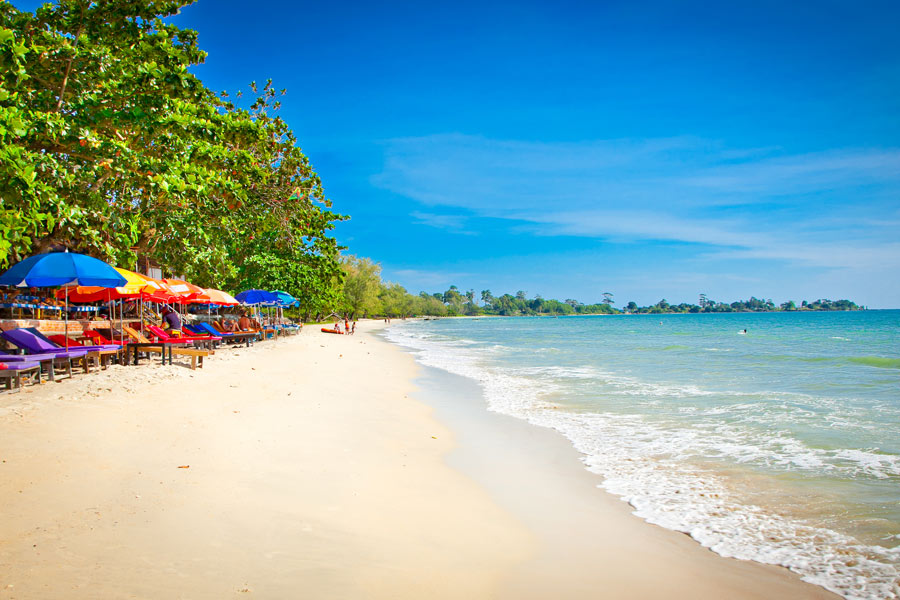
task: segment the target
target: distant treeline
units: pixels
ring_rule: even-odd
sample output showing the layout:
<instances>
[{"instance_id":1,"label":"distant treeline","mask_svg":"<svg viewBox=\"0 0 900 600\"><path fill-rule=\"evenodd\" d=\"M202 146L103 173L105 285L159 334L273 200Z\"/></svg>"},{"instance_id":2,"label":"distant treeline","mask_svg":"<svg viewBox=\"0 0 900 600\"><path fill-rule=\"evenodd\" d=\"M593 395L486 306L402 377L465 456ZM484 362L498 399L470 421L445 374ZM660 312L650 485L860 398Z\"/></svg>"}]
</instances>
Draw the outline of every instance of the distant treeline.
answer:
<instances>
[{"instance_id":1,"label":"distant treeline","mask_svg":"<svg viewBox=\"0 0 900 600\"><path fill-rule=\"evenodd\" d=\"M684 303L676 305L671 305L664 299L653 305L640 308L635 302L630 302L623 308L623 312L640 314L647 313L710 313L733 312L764 312L787 311L834 311L863 310L860 306L849 300L839 300L819 299L811 303L803 300L799 306L792 300L777 305L770 299L764 300L753 297L745 301L741 300L729 303L718 302L707 299L705 295L701 295L699 305Z\"/></svg>"},{"instance_id":2,"label":"distant treeline","mask_svg":"<svg viewBox=\"0 0 900 600\"><path fill-rule=\"evenodd\" d=\"M602 292L602 302L585 304L573 299L564 300L546 299L538 295L528 299L525 290L496 296L489 290L483 290L478 293L474 290L462 291L455 285L443 292L412 294L398 284L381 281L379 265L366 258L347 256L342 259L344 274L342 304L335 312L353 317L366 316L404 317L409 316L470 316L487 315L510 316L618 314L625 313L635 314L738 312L861 310L859 306L848 300L834 300L820 299L810 303L804 300L798 307L793 300L777 305L771 300L763 300L752 297L748 300L726 303L713 301L701 293L699 304L670 304L664 299L651 306L640 307L634 302L628 302L621 310L614 307L615 301L611 292Z\"/></svg>"}]
</instances>

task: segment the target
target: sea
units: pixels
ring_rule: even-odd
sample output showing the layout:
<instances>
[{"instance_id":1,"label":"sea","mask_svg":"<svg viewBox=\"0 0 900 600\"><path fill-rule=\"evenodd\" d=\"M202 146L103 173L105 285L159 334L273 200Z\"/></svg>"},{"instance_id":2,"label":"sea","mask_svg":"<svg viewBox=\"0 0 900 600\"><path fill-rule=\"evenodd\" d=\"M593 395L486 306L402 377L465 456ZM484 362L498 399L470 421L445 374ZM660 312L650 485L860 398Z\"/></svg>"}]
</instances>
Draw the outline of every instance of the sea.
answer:
<instances>
[{"instance_id":1,"label":"sea","mask_svg":"<svg viewBox=\"0 0 900 600\"><path fill-rule=\"evenodd\" d=\"M450 318L396 322L384 332L387 339L413 352L421 364L473 379L482 387L485 408L559 431L582 454L585 467L598 475L598 484L632 506L634 514L656 525L685 533L720 555L788 567L806 580L851 599L900 599L900 309L845 312L805 312L529 317Z\"/></svg>"}]
</instances>

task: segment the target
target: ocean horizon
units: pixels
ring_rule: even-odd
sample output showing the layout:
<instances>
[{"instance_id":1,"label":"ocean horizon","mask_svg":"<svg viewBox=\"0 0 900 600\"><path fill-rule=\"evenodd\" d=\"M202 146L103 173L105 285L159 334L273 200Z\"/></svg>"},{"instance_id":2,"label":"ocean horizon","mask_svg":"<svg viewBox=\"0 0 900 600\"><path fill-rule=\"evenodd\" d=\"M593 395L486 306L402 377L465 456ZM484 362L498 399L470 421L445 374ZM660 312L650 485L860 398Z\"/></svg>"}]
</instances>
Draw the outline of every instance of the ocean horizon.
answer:
<instances>
[{"instance_id":1,"label":"ocean horizon","mask_svg":"<svg viewBox=\"0 0 900 600\"><path fill-rule=\"evenodd\" d=\"M597 484L632 505L634 514L649 522L682 532L721 555L787 567L805 579L850 599L900 598L900 309L868 311L471 318L399 321L383 333L387 339L412 351L419 363L469 378L480 384L486 408L561 432L582 455L585 467L599 476Z\"/></svg>"}]
</instances>

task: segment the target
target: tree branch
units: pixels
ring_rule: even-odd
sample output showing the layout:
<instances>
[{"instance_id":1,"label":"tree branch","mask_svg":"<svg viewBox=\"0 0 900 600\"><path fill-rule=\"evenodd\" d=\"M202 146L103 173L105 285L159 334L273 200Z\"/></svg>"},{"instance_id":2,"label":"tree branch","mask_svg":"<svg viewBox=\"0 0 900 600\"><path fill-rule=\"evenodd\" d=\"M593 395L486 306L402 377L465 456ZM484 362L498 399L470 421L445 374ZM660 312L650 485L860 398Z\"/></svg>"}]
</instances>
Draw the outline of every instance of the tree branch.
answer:
<instances>
[{"instance_id":1,"label":"tree branch","mask_svg":"<svg viewBox=\"0 0 900 600\"><path fill-rule=\"evenodd\" d=\"M64 100L64 96L69 78L75 58L75 52L77 48L80 36L83 32L85 25L81 25L76 33L75 40L73 47L73 54L68 61L59 96L55 112L59 112L61 110Z\"/></svg>"}]
</instances>

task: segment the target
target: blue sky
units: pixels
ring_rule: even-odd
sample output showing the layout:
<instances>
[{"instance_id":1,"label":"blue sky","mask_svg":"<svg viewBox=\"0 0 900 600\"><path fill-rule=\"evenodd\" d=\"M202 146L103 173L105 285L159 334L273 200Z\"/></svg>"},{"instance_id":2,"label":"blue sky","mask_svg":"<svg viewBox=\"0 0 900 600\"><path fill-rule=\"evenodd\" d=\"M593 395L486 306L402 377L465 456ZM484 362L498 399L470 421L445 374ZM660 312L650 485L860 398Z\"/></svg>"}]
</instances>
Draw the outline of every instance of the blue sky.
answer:
<instances>
[{"instance_id":1,"label":"blue sky","mask_svg":"<svg viewBox=\"0 0 900 600\"><path fill-rule=\"evenodd\" d=\"M323 180L336 209L353 217L336 232L350 252L382 263L384 277L413 291L441 291L450 286L597 302L602 292L612 291L618 304L696 301L700 293L728 302L753 295L780 301L848 298L873 307L900 307L900 35L900 2L583 2L325 3L201 0L174 19L179 26L196 29L209 58L195 71L212 89L234 91L270 77L288 91L282 111Z\"/></svg>"}]
</instances>

